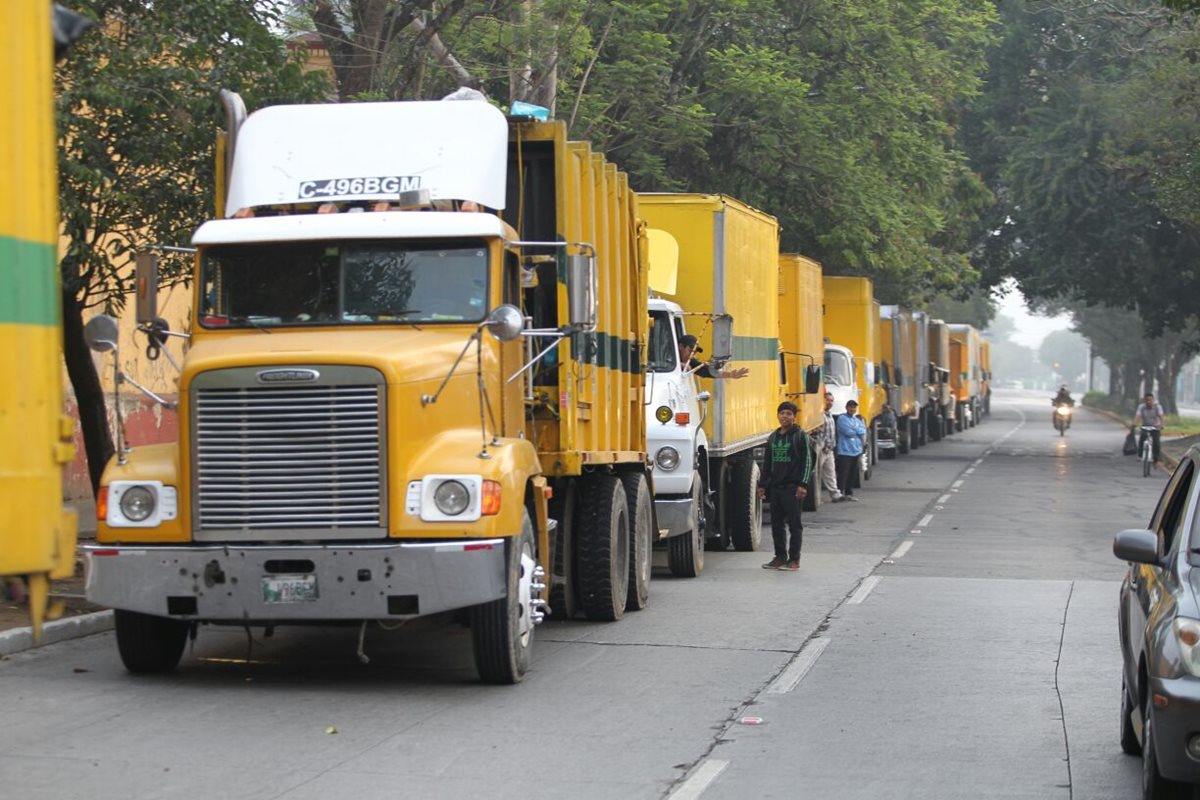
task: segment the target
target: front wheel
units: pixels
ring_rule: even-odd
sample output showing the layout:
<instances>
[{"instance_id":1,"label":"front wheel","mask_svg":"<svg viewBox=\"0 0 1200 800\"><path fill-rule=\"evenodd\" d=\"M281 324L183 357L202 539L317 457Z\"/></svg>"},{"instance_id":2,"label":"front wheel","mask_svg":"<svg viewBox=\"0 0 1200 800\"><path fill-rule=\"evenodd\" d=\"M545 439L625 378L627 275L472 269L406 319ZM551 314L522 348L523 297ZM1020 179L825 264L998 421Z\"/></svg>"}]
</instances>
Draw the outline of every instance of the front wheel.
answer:
<instances>
[{"instance_id":1,"label":"front wheel","mask_svg":"<svg viewBox=\"0 0 1200 800\"><path fill-rule=\"evenodd\" d=\"M118 650L123 663L128 671L135 674L161 674L171 672L179 663L186 641L190 624L184 621L117 609L114 613L114 621Z\"/></svg>"},{"instance_id":2,"label":"front wheel","mask_svg":"<svg viewBox=\"0 0 1200 800\"><path fill-rule=\"evenodd\" d=\"M1143 477L1147 477L1151 474L1152 461L1148 454L1144 455L1142 460L1143 472Z\"/></svg>"},{"instance_id":3,"label":"front wheel","mask_svg":"<svg viewBox=\"0 0 1200 800\"><path fill-rule=\"evenodd\" d=\"M698 471L693 474L692 491L692 499L691 530L684 534L671 537L668 541L668 566L671 573L677 577L698 577L704 568L705 535L702 482Z\"/></svg>"},{"instance_id":4,"label":"front wheel","mask_svg":"<svg viewBox=\"0 0 1200 800\"><path fill-rule=\"evenodd\" d=\"M1142 800L1181 800L1191 797L1191 787L1165 778L1158 768L1152 711L1144 715L1142 755L1143 759L1142 782Z\"/></svg>"},{"instance_id":5,"label":"front wheel","mask_svg":"<svg viewBox=\"0 0 1200 800\"><path fill-rule=\"evenodd\" d=\"M529 514L524 511L521 534L506 543L507 581L505 597L472 607L471 624L475 661L481 680L493 684L514 684L520 682L528 669L536 615L541 612L539 600L542 583L536 569L533 530Z\"/></svg>"},{"instance_id":6,"label":"front wheel","mask_svg":"<svg viewBox=\"0 0 1200 800\"><path fill-rule=\"evenodd\" d=\"M1120 745L1123 752L1130 755L1137 755L1141 753L1141 745L1137 738L1133 721L1133 714L1138 712L1131 698L1124 680L1122 679L1120 713Z\"/></svg>"}]
</instances>

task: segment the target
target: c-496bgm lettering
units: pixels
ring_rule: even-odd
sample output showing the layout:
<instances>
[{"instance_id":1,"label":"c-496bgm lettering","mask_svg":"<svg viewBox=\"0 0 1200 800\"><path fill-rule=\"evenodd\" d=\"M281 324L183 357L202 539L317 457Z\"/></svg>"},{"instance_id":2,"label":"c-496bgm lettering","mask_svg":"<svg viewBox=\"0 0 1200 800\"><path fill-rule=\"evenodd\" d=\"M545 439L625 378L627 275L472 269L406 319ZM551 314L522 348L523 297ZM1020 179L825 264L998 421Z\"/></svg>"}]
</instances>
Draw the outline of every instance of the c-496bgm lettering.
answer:
<instances>
[{"instance_id":1,"label":"c-496bgm lettering","mask_svg":"<svg viewBox=\"0 0 1200 800\"><path fill-rule=\"evenodd\" d=\"M380 177L340 178L302 181L299 185L299 198L304 199L358 197L366 197L383 195L394 196L404 192L420 189L421 176L382 176Z\"/></svg>"}]
</instances>

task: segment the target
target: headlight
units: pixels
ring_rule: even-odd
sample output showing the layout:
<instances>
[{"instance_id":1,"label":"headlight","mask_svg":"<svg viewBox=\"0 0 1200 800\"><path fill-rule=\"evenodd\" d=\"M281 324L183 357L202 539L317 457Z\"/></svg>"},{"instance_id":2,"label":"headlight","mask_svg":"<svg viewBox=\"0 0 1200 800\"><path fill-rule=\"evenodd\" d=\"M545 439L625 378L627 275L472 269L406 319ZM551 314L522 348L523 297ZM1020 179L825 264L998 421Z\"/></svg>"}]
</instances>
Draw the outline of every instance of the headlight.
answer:
<instances>
[{"instance_id":1,"label":"headlight","mask_svg":"<svg viewBox=\"0 0 1200 800\"><path fill-rule=\"evenodd\" d=\"M434 501L439 511L448 516L456 516L464 512L470 504L470 494L466 487L457 480L448 480L441 483L434 492Z\"/></svg>"},{"instance_id":2,"label":"headlight","mask_svg":"<svg viewBox=\"0 0 1200 800\"><path fill-rule=\"evenodd\" d=\"M1062 416L1071 416L1071 409L1066 406L1060 406L1056 409L1056 413Z\"/></svg>"},{"instance_id":3,"label":"headlight","mask_svg":"<svg viewBox=\"0 0 1200 800\"><path fill-rule=\"evenodd\" d=\"M143 486L134 486L125 490L120 498L119 505L122 513L129 521L140 522L153 515L156 505L155 494L149 489Z\"/></svg>"},{"instance_id":4,"label":"headlight","mask_svg":"<svg viewBox=\"0 0 1200 800\"><path fill-rule=\"evenodd\" d=\"M680 459L679 452L674 447L668 446L664 446L657 451L655 458L657 465L665 471L672 471L679 467Z\"/></svg>"},{"instance_id":5,"label":"headlight","mask_svg":"<svg viewBox=\"0 0 1200 800\"><path fill-rule=\"evenodd\" d=\"M655 417L660 423L665 424L669 422L674 417L674 413L670 407L666 406L659 406L655 412Z\"/></svg>"},{"instance_id":6,"label":"headlight","mask_svg":"<svg viewBox=\"0 0 1200 800\"><path fill-rule=\"evenodd\" d=\"M1183 617L1176 617L1173 622L1173 628L1176 636L1183 662L1187 669L1193 676L1200 677L1200 621Z\"/></svg>"}]
</instances>

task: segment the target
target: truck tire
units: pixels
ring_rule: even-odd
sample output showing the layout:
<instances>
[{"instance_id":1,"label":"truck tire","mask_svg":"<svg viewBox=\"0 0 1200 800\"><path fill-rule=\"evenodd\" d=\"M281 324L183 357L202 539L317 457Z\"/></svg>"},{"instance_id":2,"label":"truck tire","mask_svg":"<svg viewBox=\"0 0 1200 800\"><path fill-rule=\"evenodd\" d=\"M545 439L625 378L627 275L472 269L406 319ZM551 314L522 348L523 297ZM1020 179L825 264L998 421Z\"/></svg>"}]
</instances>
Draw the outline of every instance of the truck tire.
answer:
<instances>
[{"instance_id":1,"label":"truck tire","mask_svg":"<svg viewBox=\"0 0 1200 800\"><path fill-rule=\"evenodd\" d=\"M763 503L757 494L760 472L758 464L751 459L734 465L730 504L731 518L730 534L735 550L742 552L752 552L757 550L761 540L762 512Z\"/></svg>"},{"instance_id":2,"label":"truck tire","mask_svg":"<svg viewBox=\"0 0 1200 800\"><path fill-rule=\"evenodd\" d=\"M626 494L630 523L630 567L626 610L634 611L643 609L647 606L651 570L652 548L654 536L653 507L648 483L643 472L628 472L620 475Z\"/></svg>"},{"instance_id":3,"label":"truck tire","mask_svg":"<svg viewBox=\"0 0 1200 800\"><path fill-rule=\"evenodd\" d=\"M929 433L928 428L928 415L923 410L919 416L917 421L918 429L918 443L919 447L927 446Z\"/></svg>"},{"instance_id":4,"label":"truck tire","mask_svg":"<svg viewBox=\"0 0 1200 800\"><path fill-rule=\"evenodd\" d=\"M900 454L907 454L910 449L910 437L911 427L908 423L908 418L899 418L897 425L896 438L896 451Z\"/></svg>"},{"instance_id":5,"label":"truck tire","mask_svg":"<svg viewBox=\"0 0 1200 800\"><path fill-rule=\"evenodd\" d=\"M117 609L114 613L114 623L119 654L124 665L131 674L162 674L171 672L178 664L184 648L190 626L190 622Z\"/></svg>"},{"instance_id":6,"label":"truck tire","mask_svg":"<svg viewBox=\"0 0 1200 800\"><path fill-rule=\"evenodd\" d=\"M575 547L578 525L578 488L576 482L567 482L565 486L559 487L551 501L549 516L558 521L558 527L551 544L551 554L552 574L547 582L551 615L555 620L569 620L575 617L579 609Z\"/></svg>"},{"instance_id":7,"label":"truck tire","mask_svg":"<svg viewBox=\"0 0 1200 800\"><path fill-rule=\"evenodd\" d=\"M577 518L576 559L579 600L585 614L589 620L614 621L623 617L628 594L630 526L627 498L620 480L613 475L595 474L581 483Z\"/></svg>"},{"instance_id":8,"label":"truck tire","mask_svg":"<svg viewBox=\"0 0 1200 800\"><path fill-rule=\"evenodd\" d=\"M929 414L929 428L930 438L935 442L940 441L943 436L943 428L941 416L936 411Z\"/></svg>"},{"instance_id":9,"label":"truck tire","mask_svg":"<svg viewBox=\"0 0 1200 800\"><path fill-rule=\"evenodd\" d=\"M692 489L692 522L689 532L668 538L668 566L673 576L690 578L697 577L702 573L704 565L705 539L705 528L702 504L703 496L703 485L698 471L693 474Z\"/></svg>"},{"instance_id":10,"label":"truck tire","mask_svg":"<svg viewBox=\"0 0 1200 800\"><path fill-rule=\"evenodd\" d=\"M709 551L722 552L728 550L730 544L729 527L729 505L731 473L728 463L723 460L715 461L710 459L709 464L710 475L714 465L718 475L715 507L710 508L706 502L704 525L704 548ZM711 488L706 482L702 482L702 497L708 498Z\"/></svg>"},{"instance_id":11,"label":"truck tire","mask_svg":"<svg viewBox=\"0 0 1200 800\"><path fill-rule=\"evenodd\" d=\"M471 628L475 662L481 681L492 684L514 684L520 682L528 669L533 638L533 617L535 592L532 587L536 565L532 524L527 509L523 514L521 534L506 541L507 583L505 597L475 606L471 610Z\"/></svg>"}]
</instances>

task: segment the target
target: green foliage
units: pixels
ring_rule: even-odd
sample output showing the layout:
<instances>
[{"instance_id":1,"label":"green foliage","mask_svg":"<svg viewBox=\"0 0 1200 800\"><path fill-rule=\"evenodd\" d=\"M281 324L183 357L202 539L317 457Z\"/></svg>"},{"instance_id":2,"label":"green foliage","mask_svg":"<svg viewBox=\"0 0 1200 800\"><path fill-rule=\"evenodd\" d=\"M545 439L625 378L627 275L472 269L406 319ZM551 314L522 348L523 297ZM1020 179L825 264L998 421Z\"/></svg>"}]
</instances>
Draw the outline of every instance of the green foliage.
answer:
<instances>
[{"instance_id":1,"label":"green foliage","mask_svg":"<svg viewBox=\"0 0 1200 800\"><path fill-rule=\"evenodd\" d=\"M221 87L241 91L249 107L319 97L325 83L320 75L303 76L300 66L268 28L272 18L269 8L246 0L207 0L202 4L181 0L83 0L72 4L74 9L99 21L96 31L78 43L58 68L57 118L60 137L60 204L66 248L61 264L64 286L83 307L100 303L119 310L131 277L127 270L134 249L147 244L187 245L196 226L212 214L215 178L214 159L215 135L224 122L217 95ZM176 271L187 268L183 259L174 260Z\"/></svg>"}]
</instances>

